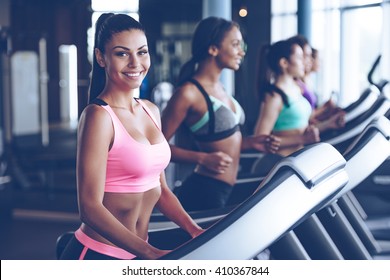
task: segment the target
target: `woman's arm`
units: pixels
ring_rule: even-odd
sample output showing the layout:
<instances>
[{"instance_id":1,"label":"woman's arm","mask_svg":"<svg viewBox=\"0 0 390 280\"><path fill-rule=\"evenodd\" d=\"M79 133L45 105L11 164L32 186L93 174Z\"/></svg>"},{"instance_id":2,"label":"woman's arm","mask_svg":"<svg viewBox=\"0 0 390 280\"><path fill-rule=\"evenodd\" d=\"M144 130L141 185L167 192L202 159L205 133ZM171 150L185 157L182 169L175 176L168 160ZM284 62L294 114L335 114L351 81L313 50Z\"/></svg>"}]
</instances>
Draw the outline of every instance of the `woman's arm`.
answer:
<instances>
[{"instance_id":1,"label":"woman's arm","mask_svg":"<svg viewBox=\"0 0 390 280\"><path fill-rule=\"evenodd\" d=\"M269 135L253 135L244 137L242 140L241 150L243 151L248 150L256 150L261 152L270 153L276 153L279 148L281 140L280 137L271 134Z\"/></svg>"},{"instance_id":2,"label":"woman's arm","mask_svg":"<svg viewBox=\"0 0 390 280\"><path fill-rule=\"evenodd\" d=\"M305 130L300 133L297 133L285 135L279 135L281 142L280 148L287 148L305 145L318 142L320 141L319 130L316 126L312 125L308 125Z\"/></svg>"},{"instance_id":3,"label":"woman's arm","mask_svg":"<svg viewBox=\"0 0 390 280\"><path fill-rule=\"evenodd\" d=\"M162 172L160 177L161 189L162 190L160 198L156 205L159 210L168 218L174 222L187 232L193 237L195 237L202 233L204 230L199 226L194 221L184 209L177 198L172 192L167 185L164 172Z\"/></svg>"},{"instance_id":4,"label":"woman's arm","mask_svg":"<svg viewBox=\"0 0 390 280\"><path fill-rule=\"evenodd\" d=\"M168 186L166 180L165 174L163 171L160 175L161 195L156 205L159 210L168 218L177 224L186 231L193 237L199 235L204 230L197 225L184 209L177 198L172 192ZM155 115L158 122L160 119L160 114L158 108L154 104L150 105L148 105ZM161 123L159 123L159 124L161 128Z\"/></svg>"},{"instance_id":5,"label":"woman's arm","mask_svg":"<svg viewBox=\"0 0 390 280\"><path fill-rule=\"evenodd\" d=\"M283 107L283 101L280 95L276 94L270 95L272 94L266 94L265 98L260 107L259 114L254 131L254 135L271 135L276 122Z\"/></svg>"},{"instance_id":6,"label":"woman's arm","mask_svg":"<svg viewBox=\"0 0 390 280\"><path fill-rule=\"evenodd\" d=\"M193 96L190 85L184 85L176 91L168 102L167 105L162 114L162 131L168 142L172 138L179 128L185 121L187 115L191 114L192 109L192 105L196 100ZM175 145L171 144L172 157L172 161L176 162L201 163L206 154L201 152L184 149Z\"/></svg>"},{"instance_id":7,"label":"woman's arm","mask_svg":"<svg viewBox=\"0 0 390 280\"><path fill-rule=\"evenodd\" d=\"M345 112L343 111L339 111L335 113L327 118L322 120L318 120L312 123L319 129L320 133L331 129L339 129L345 126Z\"/></svg>"},{"instance_id":8,"label":"woman's arm","mask_svg":"<svg viewBox=\"0 0 390 280\"><path fill-rule=\"evenodd\" d=\"M343 110L335 104L332 99L329 99L329 100L322 105L322 106L315 108L311 117L311 119L315 122L322 121Z\"/></svg>"},{"instance_id":9,"label":"woman's arm","mask_svg":"<svg viewBox=\"0 0 390 280\"><path fill-rule=\"evenodd\" d=\"M77 179L78 197L80 217L81 221L102 236L114 244L142 258L149 259L155 259L167 252L155 248L130 231L119 221L111 213L103 204L104 191L107 157L108 159L108 151L113 138L113 129L111 119L105 110L95 105L90 105L84 111L80 119L78 133L77 164Z\"/></svg>"},{"instance_id":10,"label":"woman's arm","mask_svg":"<svg viewBox=\"0 0 390 280\"><path fill-rule=\"evenodd\" d=\"M193 117L193 105L200 101L199 100L200 93L195 92L195 86L189 85L184 85L172 96L162 114L162 131L168 142L178 130L182 123L184 123L187 117ZM225 153L218 151L206 153L201 151L188 150L171 144L172 160L174 162L181 162L197 164L201 165L214 172L219 173L219 167L223 165L232 163L232 158Z\"/></svg>"}]
</instances>

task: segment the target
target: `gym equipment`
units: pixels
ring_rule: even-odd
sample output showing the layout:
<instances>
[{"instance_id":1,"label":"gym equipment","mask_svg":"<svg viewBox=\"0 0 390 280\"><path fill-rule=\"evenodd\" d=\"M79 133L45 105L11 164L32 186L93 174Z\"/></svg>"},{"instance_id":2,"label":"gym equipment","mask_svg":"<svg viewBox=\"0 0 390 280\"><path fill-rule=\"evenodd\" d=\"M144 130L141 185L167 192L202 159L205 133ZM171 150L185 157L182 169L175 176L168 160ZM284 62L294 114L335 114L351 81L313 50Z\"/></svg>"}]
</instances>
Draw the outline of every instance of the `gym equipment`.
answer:
<instances>
[{"instance_id":1,"label":"gym equipment","mask_svg":"<svg viewBox=\"0 0 390 280\"><path fill-rule=\"evenodd\" d=\"M306 148L285 158L276 165L260 185L257 191L250 197L225 216L211 226L201 235L183 244L160 259L252 259L266 248L309 216L322 207L340 191L348 181L344 168L345 160L334 147L325 143L319 143ZM149 236L151 244L156 241Z\"/></svg>"},{"instance_id":2,"label":"gym equipment","mask_svg":"<svg viewBox=\"0 0 390 280\"><path fill-rule=\"evenodd\" d=\"M368 228L365 224L352 202L350 197L351 191L383 163L390 154L390 122L386 117L382 116L377 119L373 120L345 151L344 156L347 161L345 169L350 177L349 181L345 186L334 198L328 205L313 215L311 223L297 227L294 231L298 238L299 242L298 244L302 244L310 258L319 259L375 259L377 255L390 252L390 247L385 248L383 245L377 242ZM283 249L286 251L293 250L297 245L292 242L284 244ZM278 248L277 254L281 259L288 258L293 258L289 255L284 257L280 252L282 251ZM387 258L382 255L381 258ZM316 234L312 234L315 230Z\"/></svg>"}]
</instances>

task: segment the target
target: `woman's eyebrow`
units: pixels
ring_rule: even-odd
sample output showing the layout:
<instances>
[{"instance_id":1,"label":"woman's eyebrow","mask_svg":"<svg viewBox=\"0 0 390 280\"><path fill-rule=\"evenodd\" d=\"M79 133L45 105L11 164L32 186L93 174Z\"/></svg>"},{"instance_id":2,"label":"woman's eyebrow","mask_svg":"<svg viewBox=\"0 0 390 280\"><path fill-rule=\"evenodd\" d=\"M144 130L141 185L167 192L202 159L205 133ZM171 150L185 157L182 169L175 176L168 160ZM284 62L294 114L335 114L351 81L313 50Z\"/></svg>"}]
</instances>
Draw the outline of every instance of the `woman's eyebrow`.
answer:
<instances>
[{"instance_id":1,"label":"woman's eyebrow","mask_svg":"<svg viewBox=\"0 0 390 280\"><path fill-rule=\"evenodd\" d=\"M129 51L130 49L126 47L122 46L118 45L120 46L115 46L112 48L113 50L118 48L123 49ZM147 47L147 45L142 45L142 46L137 49L139 50L143 48Z\"/></svg>"}]
</instances>

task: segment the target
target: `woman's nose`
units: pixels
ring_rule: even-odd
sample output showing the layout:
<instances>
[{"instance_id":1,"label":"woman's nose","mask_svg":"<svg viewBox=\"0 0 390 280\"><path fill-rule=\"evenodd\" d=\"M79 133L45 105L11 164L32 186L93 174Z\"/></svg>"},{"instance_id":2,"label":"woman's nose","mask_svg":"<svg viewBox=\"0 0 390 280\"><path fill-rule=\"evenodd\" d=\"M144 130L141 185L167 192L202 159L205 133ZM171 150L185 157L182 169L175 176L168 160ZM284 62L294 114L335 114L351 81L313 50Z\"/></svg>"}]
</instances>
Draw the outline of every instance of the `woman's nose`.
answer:
<instances>
[{"instance_id":1,"label":"woman's nose","mask_svg":"<svg viewBox=\"0 0 390 280\"><path fill-rule=\"evenodd\" d=\"M135 55L130 55L129 58L128 63L128 67L135 67L139 65L139 60L137 56Z\"/></svg>"}]
</instances>

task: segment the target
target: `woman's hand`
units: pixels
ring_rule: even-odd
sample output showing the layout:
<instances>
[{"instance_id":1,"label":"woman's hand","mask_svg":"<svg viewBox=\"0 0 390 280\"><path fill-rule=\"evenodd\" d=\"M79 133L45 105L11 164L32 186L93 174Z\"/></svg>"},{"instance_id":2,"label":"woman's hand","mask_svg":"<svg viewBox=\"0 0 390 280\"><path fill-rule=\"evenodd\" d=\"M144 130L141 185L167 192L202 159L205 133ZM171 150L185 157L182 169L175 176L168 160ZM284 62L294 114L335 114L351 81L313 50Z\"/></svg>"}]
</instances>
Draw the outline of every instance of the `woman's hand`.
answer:
<instances>
[{"instance_id":1,"label":"woman's hand","mask_svg":"<svg viewBox=\"0 0 390 280\"><path fill-rule=\"evenodd\" d=\"M164 256L165 255L173 251L171 250L165 250L154 248L154 250L147 256L145 256L145 259L151 259L149 260L157 259ZM199 227L197 229L190 233L189 233L193 239L194 238L198 236L204 232L205 232L205 230Z\"/></svg>"},{"instance_id":2,"label":"woman's hand","mask_svg":"<svg viewBox=\"0 0 390 280\"><path fill-rule=\"evenodd\" d=\"M333 129L337 129L341 128L345 126L345 113L344 111L340 111L336 113L336 114L329 118L329 125L328 123L329 128Z\"/></svg>"},{"instance_id":3,"label":"woman's hand","mask_svg":"<svg viewBox=\"0 0 390 280\"><path fill-rule=\"evenodd\" d=\"M303 144L310 144L315 143L320 141L320 136L319 130L316 126L312 125L309 125L304 132L303 137Z\"/></svg>"},{"instance_id":4,"label":"woman's hand","mask_svg":"<svg viewBox=\"0 0 390 280\"><path fill-rule=\"evenodd\" d=\"M265 147L267 152L271 153L275 153L277 152L279 148L281 143L281 139L280 138L276 136L271 134L271 135L266 136L265 143Z\"/></svg>"},{"instance_id":5,"label":"woman's hand","mask_svg":"<svg viewBox=\"0 0 390 280\"><path fill-rule=\"evenodd\" d=\"M245 141L249 142L249 148L268 153L276 153L278 150L280 146L281 140L280 138L274 135L259 135L255 136L250 136L245 138Z\"/></svg>"},{"instance_id":6,"label":"woman's hand","mask_svg":"<svg viewBox=\"0 0 390 280\"><path fill-rule=\"evenodd\" d=\"M200 164L210 170L216 173L224 173L228 167L232 164L233 160L229 155L223 152L219 151L217 152L209 153L205 155Z\"/></svg>"},{"instance_id":7,"label":"woman's hand","mask_svg":"<svg viewBox=\"0 0 390 280\"><path fill-rule=\"evenodd\" d=\"M198 236L207 230L204 229L199 227L199 228L194 231L189 233L190 234L192 238L194 238Z\"/></svg>"}]
</instances>

